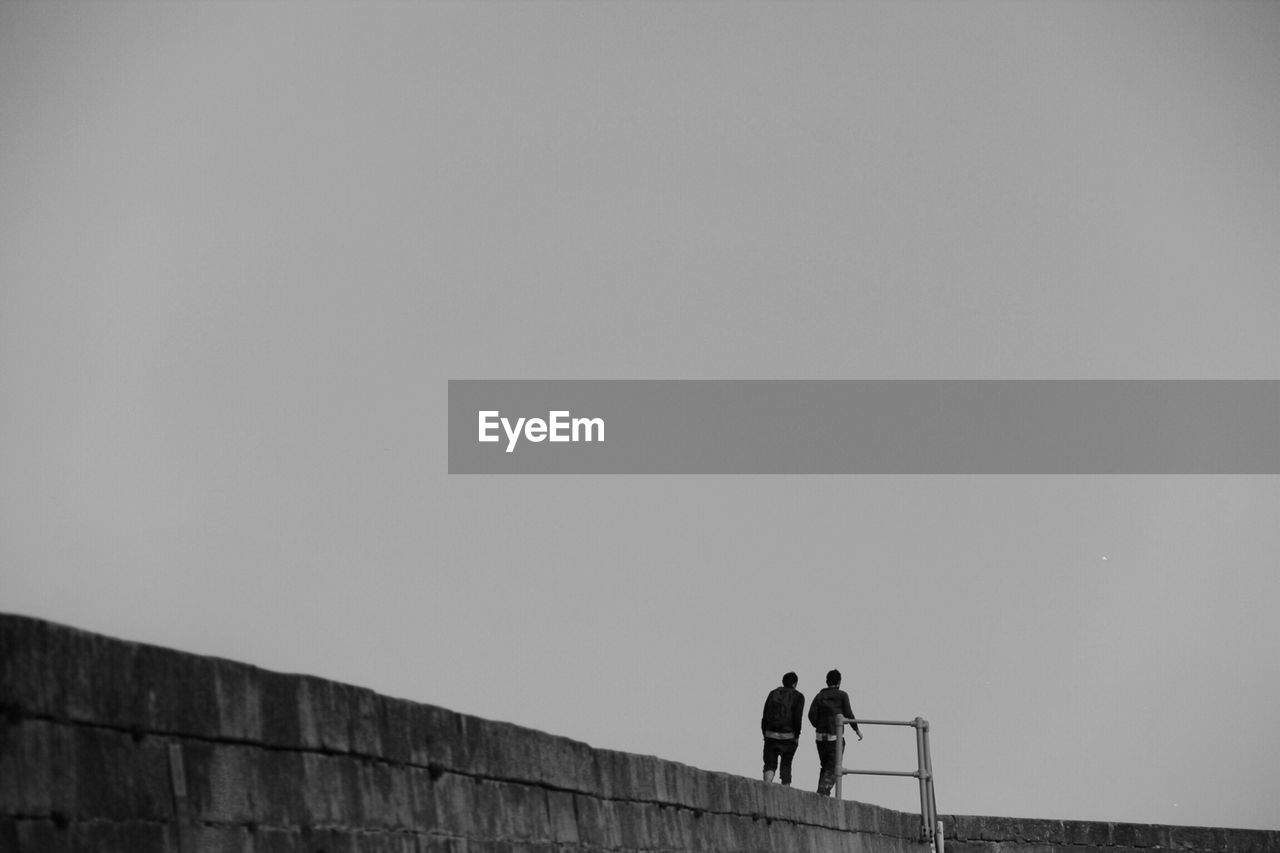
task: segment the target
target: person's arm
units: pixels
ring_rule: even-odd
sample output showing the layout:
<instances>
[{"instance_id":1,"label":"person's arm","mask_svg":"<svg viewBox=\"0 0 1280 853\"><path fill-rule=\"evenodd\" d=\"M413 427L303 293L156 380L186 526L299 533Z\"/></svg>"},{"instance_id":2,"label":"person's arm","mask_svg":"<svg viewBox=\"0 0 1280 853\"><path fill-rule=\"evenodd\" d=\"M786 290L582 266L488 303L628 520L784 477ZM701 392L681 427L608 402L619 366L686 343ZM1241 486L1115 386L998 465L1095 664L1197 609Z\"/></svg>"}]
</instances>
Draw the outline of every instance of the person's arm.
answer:
<instances>
[{"instance_id":1,"label":"person's arm","mask_svg":"<svg viewBox=\"0 0 1280 853\"><path fill-rule=\"evenodd\" d=\"M851 726L859 741L864 739L860 731L853 713L847 693L842 693L842 699L843 709L842 714Z\"/></svg>"},{"instance_id":2,"label":"person's arm","mask_svg":"<svg viewBox=\"0 0 1280 853\"><path fill-rule=\"evenodd\" d=\"M798 740L801 733L803 719L804 705L804 695L798 691L796 693L797 698L793 706L792 721L793 732Z\"/></svg>"},{"instance_id":3,"label":"person's arm","mask_svg":"<svg viewBox=\"0 0 1280 853\"><path fill-rule=\"evenodd\" d=\"M768 710L770 697L772 694L766 697L762 711L761 724L762 737L766 729L766 725L765 718Z\"/></svg>"},{"instance_id":4,"label":"person's arm","mask_svg":"<svg viewBox=\"0 0 1280 853\"><path fill-rule=\"evenodd\" d=\"M809 707L808 714L808 719L811 725L817 730L820 728L817 716L817 705L820 693L814 697Z\"/></svg>"}]
</instances>

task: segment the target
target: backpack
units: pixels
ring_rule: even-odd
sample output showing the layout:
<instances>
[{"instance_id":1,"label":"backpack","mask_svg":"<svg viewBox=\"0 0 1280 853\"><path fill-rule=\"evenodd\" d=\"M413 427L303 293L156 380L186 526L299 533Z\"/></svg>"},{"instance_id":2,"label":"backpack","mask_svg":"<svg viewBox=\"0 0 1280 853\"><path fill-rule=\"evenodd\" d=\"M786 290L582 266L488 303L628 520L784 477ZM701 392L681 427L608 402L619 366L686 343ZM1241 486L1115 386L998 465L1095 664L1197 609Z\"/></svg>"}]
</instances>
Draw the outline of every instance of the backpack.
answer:
<instances>
[{"instance_id":1,"label":"backpack","mask_svg":"<svg viewBox=\"0 0 1280 853\"><path fill-rule=\"evenodd\" d=\"M775 688L768 696L763 717L764 727L771 731L792 730L792 716L791 712L790 691L785 691L780 688Z\"/></svg>"}]
</instances>

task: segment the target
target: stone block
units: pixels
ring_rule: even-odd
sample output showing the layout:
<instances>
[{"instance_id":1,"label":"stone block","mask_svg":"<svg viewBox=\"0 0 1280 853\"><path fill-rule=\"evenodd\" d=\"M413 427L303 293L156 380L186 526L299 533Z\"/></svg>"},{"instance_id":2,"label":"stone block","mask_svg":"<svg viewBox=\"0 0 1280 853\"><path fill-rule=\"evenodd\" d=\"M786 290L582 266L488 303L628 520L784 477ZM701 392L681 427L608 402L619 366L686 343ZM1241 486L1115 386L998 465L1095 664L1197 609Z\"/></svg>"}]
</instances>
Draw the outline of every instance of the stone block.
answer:
<instances>
[{"instance_id":1,"label":"stone block","mask_svg":"<svg viewBox=\"0 0 1280 853\"><path fill-rule=\"evenodd\" d=\"M694 850L696 846L701 818L695 817L697 812L680 806L665 804L658 804L650 814L650 819L654 822L653 837L656 844L663 850Z\"/></svg>"},{"instance_id":2,"label":"stone block","mask_svg":"<svg viewBox=\"0 0 1280 853\"><path fill-rule=\"evenodd\" d=\"M1017 846L1018 853L1057 853L1059 847L1052 844L1040 842L1034 843L1022 843Z\"/></svg>"},{"instance_id":3,"label":"stone block","mask_svg":"<svg viewBox=\"0 0 1280 853\"><path fill-rule=\"evenodd\" d=\"M724 815L726 827L733 837L737 838L742 846L736 849L750 850L755 849L766 849L769 842L769 836L767 824L761 820L756 820L750 815L735 814Z\"/></svg>"},{"instance_id":4,"label":"stone block","mask_svg":"<svg viewBox=\"0 0 1280 853\"><path fill-rule=\"evenodd\" d=\"M303 844L301 851L324 851L324 853L361 853L362 834L346 828L336 827L308 826L301 828L300 835Z\"/></svg>"},{"instance_id":5,"label":"stone block","mask_svg":"<svg viewBox=\"0 0 1280 853\"><path fill-rule=\"evenodd\" d=\"M1031 843L1043 844L1060 840L1063 833L1062 821L1049 819L1025 819L1018 822L1022 839Z\"/></svg>"},{"instance_id":6,"label":"stone block","mask_svg":"<svg viewBox=\"0 0 1280 853\"><path fill-rule=\"evenodd\" d=\"M654 805L649 812L651 838L657 850L685 850L692 849L694 838L690 811L684 808L664 803Z\"/></svg>"},{"instance_id":7,"label":"stone block","mask_svg":"<svg viewBox=\"0 0 1280 853\"><path fill-rule=\"evenodd\" d=\"M1066 845L1096 847L1104 847L1113 845L1112 830L1112 824L1107 822L1087 821L1069 821L1062 821L1062 829L1061 842Z\"/></svg>"},{"instance_id":8,"label":"stone block","mask_svg":"<svg viewBox=\"0 0 1280 853\"><path fill-rule=\"evenodd\" d=\"M186 732L206 735L215 731L217 708L211 674L213 659L142 644L131 643L52 624L35 622L32 630L40 636L27 651L39 654L38 664L48 688L43 691L40 712L56 719L96 724L138 732Z\"/></svg>"},{"instance_id":9,"label":"stone block","mask_svg":"<svg viewBox=\"0 0 1280 853\"><path fill-rule=\"evenodd\" d=\"M47 623L26 617L0 613L0 715L15 724L24 716L51 713L54 706L52 691L57 688L56 679L50 677L51 656L48 650Z\"/></svg>"},{"instance_id":10,"label":"stone block","mask_svg":"<svg viewBox=\"0 0 1280 853\"><path fill-rule=\"evenodd\" d=\"M361 761L358 765L357 778L364 821L362 825L369 828L393 829L406 829L412 826L412 796L408 768L401 765L392 765L382 761Z\"/></svg>"},{"instance_id":11,"label":"stone block","mask_svg":"<svg viewBox=\"0 0 1280 853\"><path fill-rule=\"evenodd\" d=\"M987 840L1005 842L1014 842L1023 840L1021 821L1014 818L988 816L980 819L977 838L981 840Z\"/></svg>"},{"instance_id":12,"label":"stone block","mask_svg":"<svg viewBox=\"0 0 1280 853\"><path fill-rule=\"evenodd\" d=\"M127 723L160 734L209 737L217 735L219 724L219 699L214 675L215 659L181 653L173 650L147 645L138 645L133 653L130 670L116 673L116 677L129 684L139 700L140 707Z\"/></svg>"},{"instance_id":13,"label":"stone block","mask_svg":"<svg viewBox=\"0 0 1280 853\"><path fill-rule=\"evenodd\" d=\"M611 750L597 750L594 759L595 768L593 774L599 781L599 788L595 791L585 792L591 795L609 798L616 796L615 791L625 791L627 784L624 772L618 769L619 762L616 757L621 754Z\"/></svg>"},{"instance_id":14,"label":"stone block","mask_svg":"<svg viewBox=\"0 0 1280 853\"><path fill-rule=\"evenodd\" d=\"M93 851L93 853L167 853L177 849L177 833L172 828L152 823L132 821L107 823L94 821L73 823L70 827L71 842L70 849L74 853Z\"/></svg>"},{"instance_id":15,"label":"stone block","mask_svg":"<svg viewBox=\"0 0 1280 853\"><path fill-rule=\"evenodd\" d=\"M792 821L802 820L808 813L808 804L813 800L818 799L816 793L802 787L771 785L765 800L765 813L770 819Z\"/></svg>"},{"instance_id":16,"label":"stone block","mask_svg":"<svg viewBox=\"0 0 1280 853\"><path fill-rule=\"evenodd\" d=\"M434 788L437 780L427 769L411 767L404 770L407 781L409 801L408 806L408 825L414 832L423 833L437 829L439 822L437 815Z\"/></svg>"},{"instance_id":17,"label":"stone block","mask_svg":"<svg viewBox=\"0 0 1280 853\"><path fill-rule=\"evenodd\" d=\"M798 825L811 826L820 826L825 807L824 800L811 791L797 791L790 799L787 814L782 815L784 819L792 821Z\"/></svg>"},{"instance_id":18,"label":"stone block","mask_svg":"<svg viewBox=\"0 0 1280 853\"><path fill-rule=\"evenodd\" d=\"M783 819L789 800L787 792L794 789L777 784L766 785L753 779L747 780L758 786L758 793L755 799L755 807L752 811L753 815L770 821Z\"/></svg>"},{"instance_id":19,"label":"stone block","mask_svg":"<svg viewBox=\"0 0 1280 853\"><path fill-rule=\"evenodd\" d=\"M948 839L966 840L979 838L981 833L981 818L976 816L962 815L944 815L943 818Z\"/></svg>"},{"instance_id":20,"label":"stone block","mask_svg":"<svg viewBox=\"0 0 1280 853\"><path fill-rule=\"evenodd\" d=\"M578 830L577 818L574 805L574 796L571 792L553 791L546 791L546 801L549 820L550 840L558 844L577 846L581 841Z\"/></svg>"},{"instance_id":21,"label":"stone block","mask_svg":"<svg viewBox=\"0 0 1280 853\"><path fill-rule=\"evenodd\" d=\"M62 822L20 819L12 822L7 828L0 822L0 849L8 853L169 853L177 850L176 834L170 829L158 824L143 822L80 821Z\"/></svg>"},{"instance_id":22,"label":"stone block","mask_svg":"<svg viewBox=\"0 0 1280 853\"><path fill-rule=\"evenodd\" d=\"M726 799L719 805L719 810L730 811L747 815L763 814L765 799L770 787L757 779L727 774L718 774L724 782Z\"/></svg>"},{"instance_id":23,"label":"stone block","mask_svg":"<svg viewBox=\"0 0 1280 853\"><path fill-rule=\"evenodd\" d=\"M212 734L220 739L261 743L263 739L263 719L261 687L256 668L240 663L211 657L208 662L212 670L214 693L218 715L217 728Z\"/></svg>"},{"instance_id":24,"label":"stone block","mask_svg":"<svg viewBox=\"0 0 1280 853\"><path fill-rule=\"evenodd\" d=\"M1153 824L1148 826L1148 833L1146 837L1148 847L1152 847L1164 849L1169 849L1172 845L1172 827L1164 825Z\"/></svg>"},{"instance_id":25,"label":"stone block","mask_svg":"<svg viewBox=\"0 0 1280 853\"><path fill-rule=\"evenodd\" d=\"M831 802L835 819L834 827L842 833L851 833L857 830L857 816L853 802L834 798Z\"/></svg>"},{"instance_id":26,"label":"stone block","mask_svg":"<svg viewBox=\"0 0 1280 853\"><path fill-rule=\"evenodd\" d=\"M587 795L574 794L575 809L578 819L578 829L581 842L588 850L618 850L620 846L620 830L614 802Z\"/></svg>"},{"instance_id":27,"label":"stone block","mask_svg":"<svg viewBox=\"0 0 1280 853\"><path fill-rule=\"evenodd\" d=\"M601 795L620 800L658 801L658 779L662 762L652 756L603 750L598 753L596 763L601 783Z\"/></svg>"},{"instance_id":28,"label":"stone block","mask_svg":"<svg viewBox=\"0 0 1280 853\"><path fill-rule=\"evenodd\" d=\"M848 813L848 823L853 830L864 833L875 834L882 832L882 816L885 810L873 805L854 801L845 806ZM897 825L886 828L896 833Z\"/></svg>"},{"instance_id":29,"label":"stone block","mask_svg":"<svg viewBox=\"0 0 1280 853\"><path fill-rule=\"evenodd\" d=\"M409 746L412 763L424 767L433 767L466 773L472 768L467 741L464 735L464 716L455 712L429 705L416 705L410 710L408 722L409 728Z\"/></svg>"},{"instance_id":30,"label":"stone block","mask_svg":"<svg viewBox=\"0 0 1280 853\"><path fill-rule=\"evenodd\" d=\"M691 766L681 763L668 761L663 763L658 769L661 780L660 793L662 802L668 804L693 804L696 787L696 774Z\"/></svg>"},{"instance_id":31,"label":"stone block","mask_svg":"<svg viewBox=\"0 0 1280 853\"><path fill-rule=\"evenodd\" d=\"M703 795L705 782L702 771L676 762L670 762L648 755L636 757L641 760L628 762L630 776L625 781L635 788L623 788L617 795L665 804L701 808L707 804L699 798Z\"/></svg>"},{"instance_id":32,"label":"stone block","mask_svg":"<svg viewBox=\"0 0 1280 853\"><path fill-rule=\"evenodd\" d=\"M501 787L498 783L483 782L475 785L475 824L480 832L473 838L496 841L513 839L511 825L515 817L503 811Z\"/></svg>"},{"instance_id":33,"label":"stone block","mask_svg":"<svg viewBox=\"0 0 1280 853\"><path fill-rule=\"evenodd\" d=\"M382 702L377 694L368 689L351 687L347 692L347 706L349 738L349 750L361 756L378 757L382 756Z\"/></svg>"},{"instance_id":34,"label":"stone block","mask_svg":"<svg viewBox=\"0 0 1280 853\"><path fill-rule=\"evenodd\" d=\"M999 845L995 842L988 841L958 840L948 838L944 840L945 853L999 853Z\"/></svg>"},{"instance_id":35,"label":"stone block","mask_svg":"<svg viewBox=\"0 0 1280 853\"><path fill-rule=\"evenodd\" d=\"M753 842L750 849L759 853L783 853L790 850L787 839L781 831L785 824L765 818L758 818L752 826Z\"/></svg>"},{"instance_id":36,"label":"stone block","mask_svg":"<svg viewBox=\"0 0 1280 853\"><path fill-rule=\"evenodd\" d=\"M257 686L259 697L259 714L261 733L261 742L265 747L296 749L304 747L300 714L299 677L263 670L257 672Z\"/></svg>"},{"instance_id":37,"label":"stone block","mask_svg":"<svg viewBox=\"0 0 1280 853\"><path fill-rule=\"evenodd\" d=\"M51 736L55 726L44 721L18 718L12 722L0 716L0 815L50 815L55 809L55 769Z\"/></svg>"},{"instance_id":38,"label":"stone block","mask_svg":"<svg viewBox=\"0 0 1280 853\"><path fill-rule=\"evenodd\" d=\"M786 846L781 849L780 853L821 853L825 849L819 840L819 830L810 825L798 824L784 830L784 837Z\"/></svg>"},{"instance_id":39,"label":"stone block","mask_svg":"<svg viewBox=\"0 0 1280 853\"><path fill-rule=\"evenodd\" d=\"M481 817L478 813L478 782L472 778L449 773L434 780L430 786L431 808L436 820L431 830L451 836L470 837L477 836L481 825Z\"/></svg>"},{"instance_id":40,"label":"stone block","mask_svg":"<svg viewBox=\"0 0 1280 853\"><path fill-rule=\"evenodd\" d=\"M253 834L253 853L313 853L312 848L306 847L299 827L271 826L258 826Z\"/></svg>"},{"instance_id":41,"label":"stone block","mask_svg":"<svg viewBox=\"0 0 1280 853\"><path fill-rule=\"evenodd\" d=\"M435 835L429 835L418 839L418 853L481 853L481 848L471 848L465 838Z\"/></svg>"},{"instance_id":42,"label":"stone block","mask_svg":"<svg viewBox=\"0 0 1280 853\"><path fill-rule=\"evenodd\" d=\"M350 751L350 731L348 721L350 710L350 693L354 688L310 676L299 676L297 693L299 728L303 747L312 750L346 753Z\"/></svg>"},{"instance_id":43,"label":"stone block","mask_svg":"<svg viewBox=\"0 0 1280 853\"><path fill-rule=\"evenodd\" d=\"M536 753L535 762L539 772L532 780L544 785L567 791L594 791L599 789L599 778L597 774L597 766L592 748L582 742L537 731L528 730L534 739Z\"/></svg>"},{"instance_id":44,"label":"stone block","mask_svg":"<svg viewBox=\"0 0 1280 853\"><path fill-rule=\"evenodd\" d=\"M1170 846L1173 850L1182 851L1203 851L1203 853L1212 853L1226 850L1225 835L1222 830L1208 827L1184 826L1171 827L1170 838Z\"/></svg>"},{"instance_id":45,"label":"stone block","mask_svg":"<svg viewBox=\"0 0 1280 853\"><path fill-rule=\"evenodd\" d=\"M526 759L509 725L460 714L457 720L460 738L458 744L465 759L465 769L474 774L488 778L519 778L523 772L521 765Z\"/></svg>"},{"instance_id":46,"label":"stone block","mask_svg":"<svg viewBox=\"0 0 1280 853\"><path fill-rule=\"evenodd\" d=\"M378 723L380 731L381 757L390 762L398 764L415 764L412 733L412 715L414 704L405 700L379 696Z\"/></svg>"},{"instance_id":47,"label":"stone block","mask_svg":"<svg viewBox=\"0 0 1280 853\"><path fill-rule=\"evenodd\" d=\"M1222 849L1230 853L1271 853L1271 842L1276 834L1267 832L1241 829L1223 829L1224 845Z\"/></svg>"},{"instance_id":48,"label":"stone block","mask_svg":"<svg viewBox=\"0 0 1280 853\"><path fill-rule=\"evenodd\" d=\"M48 734L52 815L62 814L79 819L107 819L125 821L168 820L173 813L167 750L161 740L91 727L48 724Z\"/></svg>"},{"instance_id":49,"label":"stone block","mask_svg":"<svg viewBox=\"0 0 1280 853\"><path fill-rule=\"evenodd\" d=\"M334 756L315 753L302 753L302 770L301 791L305 805L305 813L312 826L362 826L365 818L360 797L358 775L358 762L347 756Z\"/></svg>"},{"instance_id":50,"label":"stone block","mask_svg":"<svg viewBox=\"0 0 1280 853\"><path fill-rule=\"evenodd\" d=\"M838 844L842 853L880 853L878 848L883 846L883 842L874 836L860 832L842 833L838 838ZM920 853L928 853L927 848L920 847Z\"/></svg>"},{"instance_id":51,"label":"stone block","mask_svg":"<svg viewBox=\"0 0 1280 853\"><path fill-rule=\"evenodd\" d=\"M1112 843L1117 846L1129 847L1134 848L1155 846L1151 837L1150 826L1144 824L1126 823L1113 823L1112 828Z\"/></svg>"},{"instance_id":52,"label":"stone block","mask_svg":"<svg viewBox=\"0 0 1280 853\"><path fill-rule=\"evenodd\" d=\"M617 790L615 795L622 799L632 799L652 803L669 801L669 787L672 781L666 771L666 762L652 755L643 754L617 753L614 760L614 767L622 771L613 777Z\"/></svg>"},{"instance_id":53,"label":"stone block","mask_svg":"<svg viewBox=\"0 0 1280 853\"><path fill-rule=\"evenodd\" d=\"M620 846L627 850L645 850L654 849L655 843L651 835L649 823L651 815L655 818L659 806L653 803L615 801L611 804L610 815L614 823Z\"/></svg>"},{"instance_id":54,"label":"stone block","mask_svg":"<svg viewBox=\"0 0 1280 853\"><path fill-rule=\"evenodd\" d=\"M59 826L47 818L28 818L0 818L0 849L9 853L69 853L70 849L71 835L66 824Z\"/></svg>"},{"instance_id":55,"label":"stone block","mask_svg":"<svg viewBox=\"0 0 1280 853\"><path fill-rule=\"evenodd\" d=\"M355 833L355 840L359 853L417 853L418 846L416 836L405 832L387 831L368 831Z\"/></svg>"},{"instance_id":56,"label":"stone block","mask_svg":"<svg viewBox=\"0 0 1280 853\"><path fill-rule=\"evenodd\" d=\"M692 784L688 794L688 799L678 803L701 812L712 808L721 800L717 798L727 792L722 781L713 773L695 768L690 771Z\"/></svg>"},{"instance_id":57,"label":"stone block","mask_svg":"<svg viewBox=\"0 0 1280 853\"><path fill-rule=\"evenodd\" d=\"M559 739L541 731L504 724L497 744L501 747L496 757L505 771L499 778L537 784L549 784L554 780L563 781L564 777L557 766L556 746Z\"/></svg>"},{"instance_id":58,"label":"stone block","mask_svg":"<svg viewBox=\"0 0 1280 853\"><path fill-rule=\"evenodd\" d=\"M846 821L842 804L831 797L822 797L815 794L812 797L805 816L805 821L815 826L830 829L842 829L842 823Z\"/></svg>"},{"instance_id":59,"label":"stone block","mask_svg":"<svg viewBox=\"0 0 1280 853\"><path fill-rule=\"evenodd\" d=\"M183 762L186 772L187 798L192 818L198 821L246 824L260 819L256 806L260 798L260 765L266 756L262 748L200 741L185 743L182 748Z\"/></svg>"},{"instance_id":60,"label":"stone block","mask_svg":"<svg viewBox=\"0 0 1280 853\"><path fill-rule=\"evenodd\" d=\"M256 771L252 780L246 779L246 785L252 784L250 801L253 819L260 824L287 826L314 822L314 816L310 813L305 788L307 778L304 763L304 754L296 751L270 748L261 748L254 751Z\"/></svg>"},{"instance_id":61,"label":"stone block","mask_svg":"<svg viewBox=\"0 0 1280 853\"><path fill-rule=\"evenodd\" d=\"M751 824L751 820L709 811L695 812L694 837L695 849L704 851L745 850L753 849L751 833L744 828Z\"/></svg>"},{"instance_id":62,"label":"stone block","mask_svg":"<svg viewBox=\"0 0 1280 853\"><path fill-rule=\"evenodd\" d=\"M214 825L195 823L185 828L188 848L192 853L255 853L255 838L245 826Z\"/></svg>"},{"instance_id":63,"label":"stone block","mask_svg":"<svg viewBox=\"0 0 1280 853\"><path fill-rule=\"evenodd\" d=\"M14 639L17 645L11 650L21 661L16 670L21 675L14 698L34 712L51 716L55 719L105 723L128 728L139 720L137 687L120 677L132 670L132 659L136 645L37 620L23 620ZM46 684L36 688L30 678L42 679Z\"/></svg>"},{"instance_id":64,"label":"stone block","mask_svg":"<svg viewBox=\"0 0 1280 853\"><path fill-rule=\"evenodd\" d=\"M544 792L541 788L516 783L502 782L485 782L476 786L476 809L479 815L479 821L486 838L502 840L536 841L551 839L551 831Z\"/></svg>"}]
</instances>

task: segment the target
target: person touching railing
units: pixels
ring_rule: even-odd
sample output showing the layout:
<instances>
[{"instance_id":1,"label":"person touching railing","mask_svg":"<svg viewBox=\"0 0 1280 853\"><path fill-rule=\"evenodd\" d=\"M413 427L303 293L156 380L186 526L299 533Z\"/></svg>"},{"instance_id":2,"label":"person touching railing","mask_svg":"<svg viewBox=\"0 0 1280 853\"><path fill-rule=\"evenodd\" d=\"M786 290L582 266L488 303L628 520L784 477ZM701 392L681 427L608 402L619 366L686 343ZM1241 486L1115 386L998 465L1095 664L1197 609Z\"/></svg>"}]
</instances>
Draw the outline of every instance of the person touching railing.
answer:
<instances>
[{"instance_id":1,"label":"person touching railing","mask_svg":"<svg viewBox=\"0 0 1280 853\"><path fill-rule=\"evenodd\" d=\"M841 689L842 676L839 670L833 668L826 676L827 687L816 694L808 710L808 719L815 730L815 743L821 765L817 791L820 795L829 796L841 770L838 764L842 750L843 724L849 724L860 742L863 738L852 710L848 694Z\"/></svg>"}]
</instances>

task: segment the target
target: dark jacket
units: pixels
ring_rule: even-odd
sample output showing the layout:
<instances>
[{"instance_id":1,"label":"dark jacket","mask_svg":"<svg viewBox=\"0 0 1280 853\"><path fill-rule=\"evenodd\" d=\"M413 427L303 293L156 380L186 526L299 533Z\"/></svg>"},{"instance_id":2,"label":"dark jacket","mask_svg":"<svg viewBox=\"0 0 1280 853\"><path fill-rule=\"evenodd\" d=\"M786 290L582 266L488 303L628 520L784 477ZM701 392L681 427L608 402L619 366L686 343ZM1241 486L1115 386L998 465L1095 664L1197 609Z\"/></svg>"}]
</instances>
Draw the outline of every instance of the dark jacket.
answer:
<instances>
[{"instance_id":1,"label":"dark jacket","mask_svg":"<svg viewBox=\"0 0 1280 853\"><path fill-rule=\"evenodd\" d=\"M776 731L782 733L790 733L798 737L802 725L805 696L793 687L779 686L772 691L766 699L762 714L761 731ZM766 725L765 718L771 702L776 697L789 706L790 718L789 724L780 727L776 724L772 728Z\"/></svg>"},{"instance_id":2,"label":"dark jacket","mask_svg":"<svg viewBox=\"0 0 1280 853\"><path fill-rule=\"evenodd\" d=\"M837 687L828 686L815 695L808 712L808 719L817 732L828 734L839 734L842 727L836 724L835 717L842 716L849 720L854 718L848 694ZM854 731L859 732L855 721L852 725Z\"/></svg>"}]
</instances>

